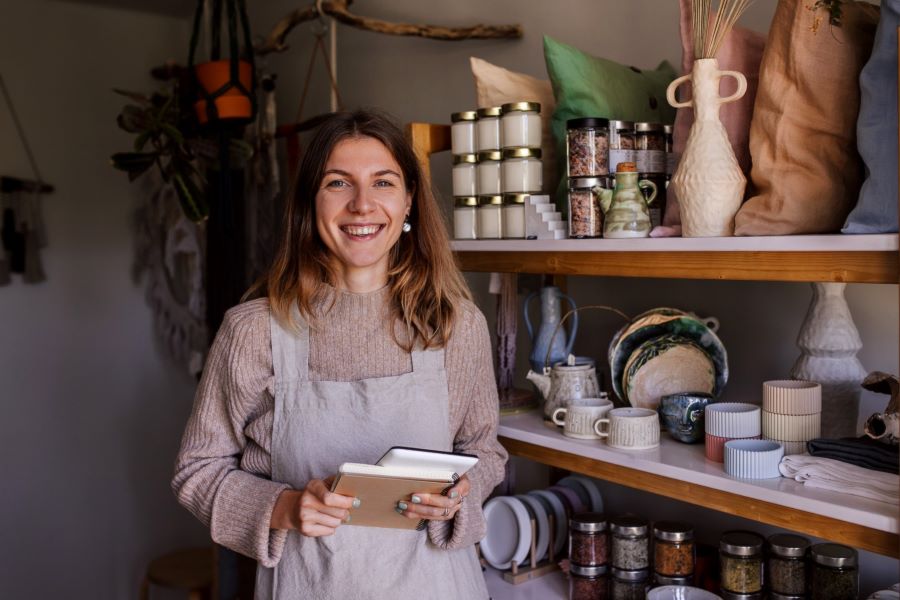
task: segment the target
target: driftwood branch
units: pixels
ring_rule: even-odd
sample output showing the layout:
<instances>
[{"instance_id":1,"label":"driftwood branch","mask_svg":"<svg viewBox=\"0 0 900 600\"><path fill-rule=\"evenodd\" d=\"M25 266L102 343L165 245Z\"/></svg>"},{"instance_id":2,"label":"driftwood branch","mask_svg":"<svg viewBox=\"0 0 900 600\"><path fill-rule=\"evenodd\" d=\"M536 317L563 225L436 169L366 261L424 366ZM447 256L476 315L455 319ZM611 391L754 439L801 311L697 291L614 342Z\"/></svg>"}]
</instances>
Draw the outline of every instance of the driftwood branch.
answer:
<instances>
[{"instance_id":1,"label":"driftwood branch","mask_svg":"<svg viewBox=\"0 0 900 600\"><path fill-rule=\"evenodd\" d=\"M502 39L519 38L523 35L521 25L485 25L479 24L468 27L452 28L432 25L395 23L361 16L352 13L348 10L349 0L329 0L321 3L323 13L347 25L370 31L392 35L411 36L450 41L457 41L467 39ZM264 41L254 49L258 55L285 51L288 47L285 41L288 34L299 24L313 20L320 16L315 6L302 9L298 9L281 18Z\"/></svg>"}]
</instances>

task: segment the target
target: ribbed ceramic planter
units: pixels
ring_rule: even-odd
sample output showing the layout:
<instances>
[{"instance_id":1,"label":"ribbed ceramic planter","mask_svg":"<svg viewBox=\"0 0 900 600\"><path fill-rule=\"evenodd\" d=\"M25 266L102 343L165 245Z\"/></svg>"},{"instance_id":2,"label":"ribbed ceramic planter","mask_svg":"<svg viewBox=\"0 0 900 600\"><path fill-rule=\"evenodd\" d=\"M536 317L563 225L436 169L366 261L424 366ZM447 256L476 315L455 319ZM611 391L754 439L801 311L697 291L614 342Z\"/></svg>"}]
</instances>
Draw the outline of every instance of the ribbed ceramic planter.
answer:
<instances>
[{"instance_id":1,"label":"ribbed ceramic planter","mask_svg":"<svg viewBox=\"0 0 900 600\"><path fill-rule=\"evenodd\" d=\"M780 477L778 466L784 454L784 450L780 443L764 440L731 440L724 445L724 469L726 473L735 477L751 479L766 479Z\"/></svg>"}]
</instances>

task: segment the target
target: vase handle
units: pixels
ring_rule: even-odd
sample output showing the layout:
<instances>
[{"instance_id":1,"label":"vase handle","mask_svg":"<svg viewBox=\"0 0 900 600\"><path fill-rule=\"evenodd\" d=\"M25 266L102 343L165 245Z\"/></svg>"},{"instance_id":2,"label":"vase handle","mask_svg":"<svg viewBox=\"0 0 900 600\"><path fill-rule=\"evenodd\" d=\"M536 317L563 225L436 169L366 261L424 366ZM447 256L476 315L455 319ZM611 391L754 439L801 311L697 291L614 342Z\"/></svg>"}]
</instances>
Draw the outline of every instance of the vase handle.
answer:
<instances>
[{"instance_id":1,"label":"vase handle","mask_svg":"<svg viewBox=\"0 0 900 600\"><path fill-rule=\"evenodd\" d=\"M723 104L735 101L741 98L745 95L748 86L746 78L743 73L736 71L719 71L719 75L720 79L724 77L732 77L736 80L738 87L737 91L730 96L719 99L720 104Z\"/></svg>"},{"instance_id":2,"label":"vase handle","mask_svg":"<svg viewBox=\"0 0 900 600\"><path fill-rule=\"evenodd\" d=\"M688 74L680 77L672 81L667 88L666 95L668 103L674 108L688 107L692 106L692 101L680 102L676 100L675 93L676 89L683 83L691 80L692 75Z\"/></svg>"},{"instance_id":3,"label":"vase handle","mask_svg":"<svg viewBox=\"0 0 900 600\"><path fill-rule=\"evenodd\" d=\"M638 185L639 189L643 192L644 189L649 188L652 190L649 197L645 196L645 201L648 206L652 204L657 197L658 189L657 185L653 182L648 180L639 180Z\"/></svg>"}]
</instances>

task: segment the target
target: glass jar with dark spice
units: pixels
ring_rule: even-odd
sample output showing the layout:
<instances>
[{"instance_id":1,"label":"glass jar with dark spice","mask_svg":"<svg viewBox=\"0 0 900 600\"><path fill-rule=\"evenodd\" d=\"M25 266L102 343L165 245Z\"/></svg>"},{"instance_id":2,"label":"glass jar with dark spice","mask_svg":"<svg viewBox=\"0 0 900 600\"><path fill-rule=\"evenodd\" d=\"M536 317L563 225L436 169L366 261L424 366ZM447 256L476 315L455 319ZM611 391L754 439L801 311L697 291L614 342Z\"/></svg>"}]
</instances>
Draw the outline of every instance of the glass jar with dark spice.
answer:
<instances>
[{"instance_id":1,"label":"glass jar with dark spice","mask_svg":"<svg viewBox=\"0 0 900 600\"><path fill-rule=\"evenodd\" d=\"M692 526L685 523L666 521L654 523L654 570L657 574L665 576L689 576L693 574L695 561L694 534Z\"/></svg>"},{"instance_id":2,"label":"glass jar with dark spice","mask_svg":"<svg viewBox=\"0 0 900 600\"><path fill-rule=\"evenodd\" d=\"M609 584L609 596L610 600L645 600L647 592L650 586L650 573L649 569L637 570L625 570L612 568Z\"/></svg>"},{"instance_id":3,"label":"glass jar with dark spice","mask_svg":"<svg viewBox=\"0 0 900 600\"><path fill-rule=\"evenodd\" d=\"M774 534L768 538L768 556L766 566L768 591L788 595L803 595L806 591L806 556L810 541L806 537L790 534Z\"/></svg>"},{"instance_id":4,"label":"glass jar with dark spice","mask_svg":"<svg viewBox=\"0 0 900 600\"><path fill-rule=\"evenodd\" d=\"M821 543L810 546L811 571L810 576L811 583L810 588L811 600L849 600L858 598L858 556L856 550L848 546L832 543Z\"/></svg>"},{"instance_id":5,"label":"glass jar with dark spice","mask_svg":"<svg viewBox=\"0 0 900 600\"><path fill-rule=\"evenodd\" d=\"M571 563L581 566L593 566L606 565L608 558L609 535L606 517L600 513L580 513L573 516L570 520L569 557Z\"/></svg>"},{"instance_id":6,"label":"glass jar with dark spice","mask_svg":"<svg viewBox=\"0 0 900 600\"><path fill-rule=\"evenodd\" d=\"M611 542L611 564L613 568L630 571L649 568L649 525L647 521L638 517L624 516L610 520Z\"/></svg>"},{"instance_id":7,"label":"glass jar with dark spice","mask_svg":"<svg viewBox=\"0 0 900 600\"><path fill-rule=\"evenodd\" d=\"M588 567L571 564L569 574L569 600L606 600L608 597L608 588L607 567L604 565Z\"/></svg>"},{"instance_id":8,"label":"glass jar with dark spice","mask_svg":"<svg viewBox=\"0 0 900 600\"><path fill-rule=\"evenodd\" d=\"M608 175L609 171L608 126L608 120L603 118L586 117L567 120L567 136L566 140L568 172L568 177L596 177Z\"/></svg>"},{"instance_id":9,"label":"glass jar with dark spice","mask_svg":"<svg viewBox=\"0 0 900 600\"><path fill-rule=\"evenodd\" d=\"M720 595L723 600L763 600L763 592L748 593L744 594L740 593L734 593L723 589L720 591Z\"/></svg>"},{"instance_id":10,"label":"glass jar with dark spice","mask_svg":"<svg viewBox=\"0 0 900 600\"><path fill-rule=\"evenodd\" d=\"M679 577L668 577L655 573L653 578L654 582L654 587L669 586L690 586L694 585L694 581L693 576Z\"/></svg>"},{"instance_id":11,"label":"glass jar with dark spice","mask_svg":"<svg viewBox=\"0 0 900 600\"><path fill-rule=\"evenodd\" d=\"M720 540L720 577L722 589L733 593L744 594L761 592L762 587L763 560L762 556L763 538L755 533L743 531L732 531L723 534Z\"/></svg>"},{"instance_id":12,"label":"glass jar with dark spice","mask_svg":"<svg viewBox=\"0 0 900 600\"><path fill-rule=\"evenodd\" d=\"M663 125L659 123L639 122L635 124L635 159L638 171L642 173L657 173L664 174L666 166L665 138Z\"/></svg>"},{"instance_id":13,"label":"glass jar with dark spice","mask_svg":"<svg viewBox=\"0 0 900 600\"><path fill-rule=\"evenodd\" d=\"M610 172L615 173L619 163L624 162L635 162L635 136L634 125L633 121L609 120L609 162Z\"/></svg>"},{"instance_id":14,"label":"glass jar with dark spice","mask_svg":"<svg viewBox=\"0 0 900 600\"><path fill-rule=\"evenodd\" d=\"M601 191L608 188L608 177L600 178L570 178L568 200L569 208L569 238L597 238L602 237L603 227L603 221L601 203Z\"/></svg>"}]
</instances>

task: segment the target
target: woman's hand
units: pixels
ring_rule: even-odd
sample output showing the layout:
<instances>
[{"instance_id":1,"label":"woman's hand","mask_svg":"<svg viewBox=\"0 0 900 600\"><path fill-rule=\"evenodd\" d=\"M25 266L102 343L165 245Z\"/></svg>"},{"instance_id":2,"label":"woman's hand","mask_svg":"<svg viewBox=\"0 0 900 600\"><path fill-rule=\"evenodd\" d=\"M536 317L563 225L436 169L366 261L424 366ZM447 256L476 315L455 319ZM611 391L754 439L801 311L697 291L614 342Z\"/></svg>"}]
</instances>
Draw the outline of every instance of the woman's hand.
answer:
<instances>
[{"instance_id":1,"label":"woman's hand","mask_svg":"<svg viewBox=\"0 0 900 600\"><path fill-rule=\"evenodd\" d=\"M396 509L399 513L411 519L419 520L424 519L435 521L445 521L452 520L461 507L471 489L471 485L467 476L463 475L444 495L436 494L414 494L409 501L405 500L398 502Z\"/></svg>"},{"instance_id":2,"label":"woman's hand","mask_svg":"<svg viewBox=\"0 0 900 600\"><path fill-rule=\"evenodd\" d=\"M274 529L294 529L306 536L313 537L330 536L342 524L350 521L349 509L359 507L359 499L330 492L330 478L326 481L315 479L310 481L304 491L286 490L279 495L273 510L269 526Z\"/></svg>"}]
</instances>

